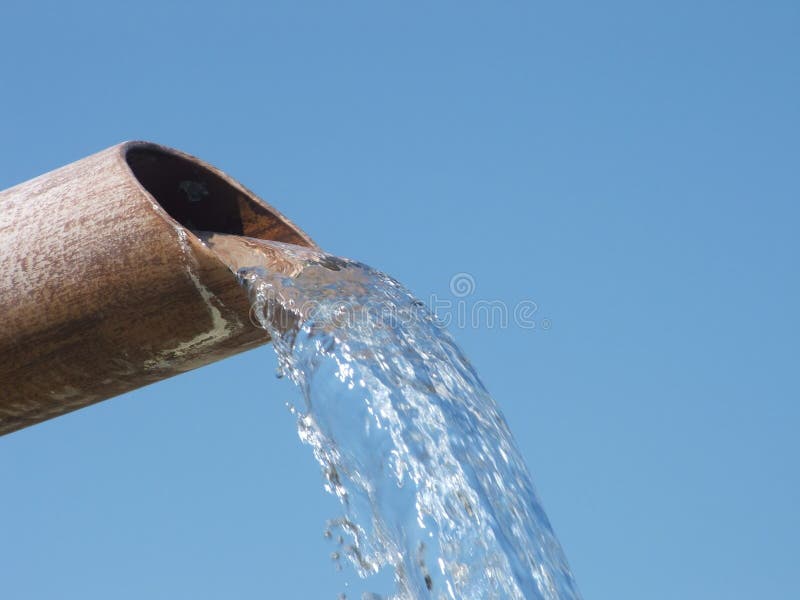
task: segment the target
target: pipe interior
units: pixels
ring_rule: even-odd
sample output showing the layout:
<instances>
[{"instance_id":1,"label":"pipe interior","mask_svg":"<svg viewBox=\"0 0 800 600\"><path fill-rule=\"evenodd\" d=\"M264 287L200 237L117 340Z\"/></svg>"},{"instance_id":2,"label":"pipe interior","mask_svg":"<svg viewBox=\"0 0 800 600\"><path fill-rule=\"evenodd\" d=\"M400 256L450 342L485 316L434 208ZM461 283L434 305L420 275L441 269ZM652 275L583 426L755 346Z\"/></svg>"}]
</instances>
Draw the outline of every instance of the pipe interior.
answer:
<instances>
[{"instance_id":1,"label":"pipe interior","mask_svg":"<svg viewBox=\"0 0 800 600\"><path fill-rule=\"evenodd\" d=\"M192 160L151 147L132 147L126 153L126 160L136 178L166 211L170 216L187 229L239 235L309 245L304 237L274 214L265 206L212 171Z\"/></svg>"}]
</instances>

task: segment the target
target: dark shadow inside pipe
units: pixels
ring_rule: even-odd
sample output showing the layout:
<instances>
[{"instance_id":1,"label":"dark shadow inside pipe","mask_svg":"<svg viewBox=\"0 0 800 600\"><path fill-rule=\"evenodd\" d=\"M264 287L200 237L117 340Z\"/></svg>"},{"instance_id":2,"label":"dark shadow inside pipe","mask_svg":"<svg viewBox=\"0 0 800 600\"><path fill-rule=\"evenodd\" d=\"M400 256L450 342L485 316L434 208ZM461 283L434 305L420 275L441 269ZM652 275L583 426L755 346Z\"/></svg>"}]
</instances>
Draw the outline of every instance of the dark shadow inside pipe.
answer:
<instances>
[{"instance_id":1,"label":"dark shadow inside pipe","mask_svg":"<svg viewBox=\"0 0 800 600\"><path fill-rule=\"evenodd\" d=\"M143 145L129 148L126 153L126 160L136 178L173 219L188 229L230 234L308 245L308 242L261 203L244 190L237 187L212 170L186 157L163 150L155 145Z\"/></svg>"}]
</instances>

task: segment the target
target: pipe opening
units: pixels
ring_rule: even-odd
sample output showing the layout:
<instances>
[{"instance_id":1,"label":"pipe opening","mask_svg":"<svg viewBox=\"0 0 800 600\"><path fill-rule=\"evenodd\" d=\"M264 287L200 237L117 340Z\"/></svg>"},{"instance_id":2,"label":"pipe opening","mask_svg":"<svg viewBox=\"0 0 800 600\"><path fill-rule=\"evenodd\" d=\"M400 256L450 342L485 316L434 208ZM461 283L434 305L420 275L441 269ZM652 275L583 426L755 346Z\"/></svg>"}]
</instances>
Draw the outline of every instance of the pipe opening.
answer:
<instances>
[{"instance_id":1,"label":"pipe opening","mask_svg":"<svg viewBox=\"0 0 800 600\"><path fill-rule=\"evenodd\" d=\"M238 235L309 246L309 241L280 216L272 212L260 201L226 178L192 159L149 144L130 146L125 153L125 159L135 177L172 218L187 229Z\"/></svg>"}]
</instances>

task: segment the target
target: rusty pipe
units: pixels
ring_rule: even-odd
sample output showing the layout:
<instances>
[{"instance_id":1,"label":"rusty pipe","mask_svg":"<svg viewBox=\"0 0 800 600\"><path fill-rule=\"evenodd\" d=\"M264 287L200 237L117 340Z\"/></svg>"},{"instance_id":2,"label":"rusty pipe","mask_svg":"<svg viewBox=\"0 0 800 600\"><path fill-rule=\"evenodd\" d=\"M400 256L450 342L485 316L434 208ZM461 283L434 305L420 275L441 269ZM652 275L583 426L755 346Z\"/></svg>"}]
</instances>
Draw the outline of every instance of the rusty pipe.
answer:
<instances>
[{"instance_id":1,"label":"rusty pipe","mask_svg":"<svg viewBox=\"0 0 800 600\"><path fill-rule=\"evenodd\" d=\"M126 142L0 192L0 436L266 343L267 334L250 323L248 298L227 266L192 232L198 230L276 241L317 248L307 235L270 206L223 173L189 155L149 142Z\"/></svg>"}]
</instances>

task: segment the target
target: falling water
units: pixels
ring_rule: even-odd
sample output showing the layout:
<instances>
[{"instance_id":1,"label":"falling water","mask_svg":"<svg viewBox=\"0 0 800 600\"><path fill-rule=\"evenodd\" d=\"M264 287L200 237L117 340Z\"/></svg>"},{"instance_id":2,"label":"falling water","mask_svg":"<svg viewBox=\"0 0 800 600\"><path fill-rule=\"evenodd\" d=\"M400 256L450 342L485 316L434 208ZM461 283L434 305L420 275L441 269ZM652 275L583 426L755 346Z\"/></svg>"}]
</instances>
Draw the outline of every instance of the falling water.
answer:
<instances>
[{"instance_id":1,"label":"falling water","mask_svg":"<svg viewBox=\"0 0 800 600\"><path fill-rule=\"evenodd\" d=\"M237 258L238 275L251 296L253 318L269 333L278 356L279 370L301 389L305 406L297 411L299 436L311 446L324 474L326 489L340 499L344 514L330 522L326 535L340 545L333 557L349 560L364 579L389 569L397 589L363 594L361 598L482 600L491 599L571 600L581 598L561 549L537 497L525 465L502 415L463 353L426 307L393 278L360 263L277 242L247 241L274 259L266 269L264 261ZM215 250L213 237L206 243Z\"/></svg>"}]
</instances>

